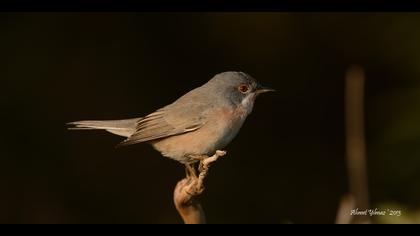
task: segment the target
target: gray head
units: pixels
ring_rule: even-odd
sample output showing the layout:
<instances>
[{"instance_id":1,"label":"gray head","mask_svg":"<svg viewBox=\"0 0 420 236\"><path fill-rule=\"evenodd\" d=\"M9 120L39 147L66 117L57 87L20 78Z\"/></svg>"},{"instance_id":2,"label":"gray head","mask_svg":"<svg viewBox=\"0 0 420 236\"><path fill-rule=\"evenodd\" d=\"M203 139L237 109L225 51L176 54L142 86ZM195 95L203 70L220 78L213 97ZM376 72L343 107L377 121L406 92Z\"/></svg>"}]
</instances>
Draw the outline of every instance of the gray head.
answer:
<instances>
[{"instance_id":1,"label":"gray head","mask_svg":"<svg viewBox=\"0 0 420 236\"><path fill-rule=\"evenodd\" d=\"M251 110L256 97L259 95L259 94L275 90L263 86L257 82L254 78L244 72L240 72L228 71L215 75L205 86L212 89L216 95L224 99L228 99L233 105L237 106L241 105Z\"/></svg>"}]
</instances>

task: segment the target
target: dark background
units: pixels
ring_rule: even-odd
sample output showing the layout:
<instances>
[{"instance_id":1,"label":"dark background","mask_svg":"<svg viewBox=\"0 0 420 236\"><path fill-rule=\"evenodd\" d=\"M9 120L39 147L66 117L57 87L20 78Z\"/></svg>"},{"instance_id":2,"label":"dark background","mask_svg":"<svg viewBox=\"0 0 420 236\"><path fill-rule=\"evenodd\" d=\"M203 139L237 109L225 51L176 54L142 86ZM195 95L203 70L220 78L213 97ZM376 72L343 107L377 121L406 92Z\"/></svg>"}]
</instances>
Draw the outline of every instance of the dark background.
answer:
<instances>
[{"instance_id":1,"label":"dark background","mask_svg":"<svg viewBox=\"0 0 420 236\"><path fill-rule=\"evenodd\" d=\"M163 157L146 144L114 149L121 138L101 131L67 131L64 123L84 119L115 119L142 116L173 101L186 92L208 81L214 74L229 70L239 70L249 73L263 84L275 88L277 92L259 97L253 111L237 137L227 148L228 156L215 164L211 171L202 200L209 223L334 223L340 197L348 191L345 161L344 96L344 75L349 66L356 64L363 67L367 76L365 109L370 198L373 207L390 204L403 210L403 215L415 214L419 206L420 187L420 14L407 13L106 13L1 13L0 18L1 133L0 138L0 223L182 223L171 200L175 184L184 176L184 168L179 164Z\"/></svg>"}]
</instances>

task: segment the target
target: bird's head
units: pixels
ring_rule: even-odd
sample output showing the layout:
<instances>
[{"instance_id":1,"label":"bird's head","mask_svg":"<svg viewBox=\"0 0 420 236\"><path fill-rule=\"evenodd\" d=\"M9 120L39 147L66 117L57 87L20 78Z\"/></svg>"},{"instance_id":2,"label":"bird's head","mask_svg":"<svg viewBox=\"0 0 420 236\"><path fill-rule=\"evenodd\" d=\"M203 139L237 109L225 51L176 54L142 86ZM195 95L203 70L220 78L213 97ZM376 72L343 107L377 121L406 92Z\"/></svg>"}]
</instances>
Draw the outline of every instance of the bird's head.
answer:
<instances>
[{"instance_id":1,"label":"bird's head","mask_svg":"<svg viewBox=\"0 0 420 236\"><path fill-rule=\"evenodd\" d=\"M260 94L276 90L260 85L254 78L247 74L243 72L239 72L229 71L230 72L225 72L215 75L206 85L213 89L216 96L221 96L218 98L226 100L235 106L244 108L251 113L256 97Z\"/></svg>"}]
</instances>

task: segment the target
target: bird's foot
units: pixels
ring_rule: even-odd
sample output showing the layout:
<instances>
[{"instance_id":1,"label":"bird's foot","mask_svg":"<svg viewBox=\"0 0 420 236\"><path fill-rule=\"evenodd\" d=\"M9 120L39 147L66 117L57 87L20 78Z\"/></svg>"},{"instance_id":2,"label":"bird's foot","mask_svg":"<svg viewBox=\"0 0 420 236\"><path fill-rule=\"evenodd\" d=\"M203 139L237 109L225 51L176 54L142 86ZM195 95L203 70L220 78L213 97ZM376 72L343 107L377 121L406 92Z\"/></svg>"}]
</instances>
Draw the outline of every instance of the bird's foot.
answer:
<instances>
[{"instance_id":1,"label":"bird's foot","mask_svg":"<svg viewBox=\"0 0 420 236\"><path fill-rule=\"evenodd\" d=\"M196 169L193 164L186 164L186 176L189 181L190 186L189 187L189 192L193 195L197 195L204 191L204 183L203 185L204 180L208 174L209 169L212 163L216 161L221 157L225 156L226 155L226 151L217 150L213 156L201 155L195 155L189 156L194 159L199 160L198 172L198 176L196 170Z\"/></svg>"},{"instance_id":2,"label":"bird's foot","mask_svg":"<svg viewBox=\"0 0 420 236\"><path fill-rule=\"evenodd\" d=\"M205 158L204 160L200 161L199 166L199 171L198 182L197 186L201 189L202 188L201 192L202 191L204 190L204 186L203 182L206 177L208 174L209 169L212 163L213 163L219 159L221 157L225 156L227 152L225 151L217 150L213 156Z\"/></svg>"},{"instance_id":3,"label":"bird's foot","mask_svg":"<svg viewBox=\"0 0 420 236\"><path fill-rule=\"evenodd\" d=\"M206 155L202 155L200 156L198 169L199 173L203 172L205 168L204 167L204 166L208 166L212 163L216 161L217 161L218 158L226 155L226 151L217 150L214 155L210 157ZM206 167L207 169L209 168L207 167Z\"/></svg>"}]
</instances>

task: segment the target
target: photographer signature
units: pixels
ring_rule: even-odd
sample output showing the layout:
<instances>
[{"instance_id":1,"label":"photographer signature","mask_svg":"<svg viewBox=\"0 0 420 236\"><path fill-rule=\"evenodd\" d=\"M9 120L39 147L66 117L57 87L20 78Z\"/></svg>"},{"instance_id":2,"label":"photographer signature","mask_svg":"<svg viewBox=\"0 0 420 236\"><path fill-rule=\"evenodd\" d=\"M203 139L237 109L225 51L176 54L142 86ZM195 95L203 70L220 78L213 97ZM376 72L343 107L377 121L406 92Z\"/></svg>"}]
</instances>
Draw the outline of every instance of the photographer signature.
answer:
<instances>
[{"instance_id":1,"label":"photographer signature","mask_svg":"<svg viewBox=\"0 0 420 236\"><path fill-rule=\"evenodd\" d=\"M398 217L402 215L401 210L397 210L387 209L384 210L376 208L374 209L367 209L361 210L357 208L351 210L350 215L355 216L396 216Z\"/></svg>"}]
</instances>

